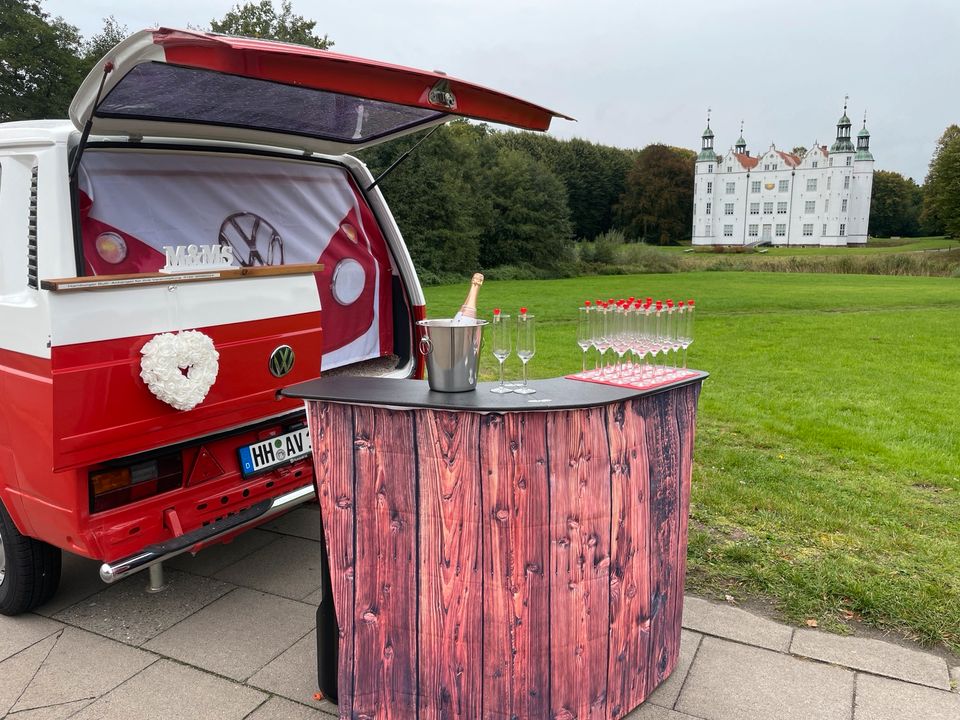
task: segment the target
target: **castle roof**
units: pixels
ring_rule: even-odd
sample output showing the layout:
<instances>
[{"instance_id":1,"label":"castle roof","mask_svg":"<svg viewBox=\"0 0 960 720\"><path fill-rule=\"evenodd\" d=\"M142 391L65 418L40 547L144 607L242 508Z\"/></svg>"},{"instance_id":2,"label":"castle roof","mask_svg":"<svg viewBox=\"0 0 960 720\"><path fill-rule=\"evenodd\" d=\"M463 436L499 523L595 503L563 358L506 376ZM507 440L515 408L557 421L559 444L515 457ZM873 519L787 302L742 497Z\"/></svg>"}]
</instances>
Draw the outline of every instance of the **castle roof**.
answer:
<instances>
[{"instance_id":1,"label":"castle roof","mask_svg":"<svg viewBox=\"0 0 960 720\"><path fill-rule=\"evenodd\" d=\"M732 155L740 164L743 168L749 170L757 166L759 159L758 157L752 157L744 153L739 153L733 152Z\"/></svg>"},{"instance_id":2,"label":"castle roof","mask_svg":"<svg viewBox=\"0 0 960 720\"><path fill-rule=\"evenodd\" d=\"M788 166L792 167L796 167L800 164L801 160L798 156L792 153L776 150L775 152L781 157Z\"/></svg>"}]
</instances>

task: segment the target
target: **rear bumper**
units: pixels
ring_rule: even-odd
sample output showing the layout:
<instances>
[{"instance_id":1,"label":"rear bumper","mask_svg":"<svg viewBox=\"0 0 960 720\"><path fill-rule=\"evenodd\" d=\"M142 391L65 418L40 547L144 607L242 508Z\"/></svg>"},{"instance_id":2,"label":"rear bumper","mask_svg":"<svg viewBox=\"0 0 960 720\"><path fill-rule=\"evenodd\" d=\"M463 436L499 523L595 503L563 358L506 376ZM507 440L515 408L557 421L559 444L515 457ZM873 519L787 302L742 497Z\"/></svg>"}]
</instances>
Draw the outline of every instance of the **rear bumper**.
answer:
<instances>
[{"instance_id":1,"label":"rear bumper","mask_svg":"<svg viewBox=\"0 0 960 720\"><path fill-rule=\"evenodd\" d=\"M137 553L113 562L103 563L100 568L100 578L107 583L111 583L161 562L190 551L198 546L210 543L286 511L300 504L315 499L315 490L312 482L276 497L262 501L238 513L164 542L149 546Z\"/></svg>"}]
</instances>

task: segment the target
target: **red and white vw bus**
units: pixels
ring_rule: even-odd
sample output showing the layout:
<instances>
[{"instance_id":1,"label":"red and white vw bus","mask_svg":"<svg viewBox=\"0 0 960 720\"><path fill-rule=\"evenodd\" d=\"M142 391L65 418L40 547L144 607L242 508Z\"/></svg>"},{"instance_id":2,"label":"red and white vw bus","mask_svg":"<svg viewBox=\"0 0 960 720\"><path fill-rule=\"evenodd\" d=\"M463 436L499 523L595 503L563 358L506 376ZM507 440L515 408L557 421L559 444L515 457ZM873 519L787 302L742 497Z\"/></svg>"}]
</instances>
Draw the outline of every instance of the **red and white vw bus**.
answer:
<instances>
[{"instance_id":1,"label":"red and white vw bus","mask_svg":"<svg viewBox=\"0 0 960 720\"><path fill-rule=\"evenodd\" d=\"M56 592L61 549L103 561L101 576L107 582L224 539L314 496L304 415L298 403L275 396L280 387L331 372L412 377L422 373L414 353L416 323L425 313L418 277L390 211L366 167L347 153L464 116L545 131L555 112L446 76L288 44L161 28L137 33L118 45L84 81L70 108L70 119L0 124L0 612L13 615L39 605Z\"/></svg>"}]
</instances>

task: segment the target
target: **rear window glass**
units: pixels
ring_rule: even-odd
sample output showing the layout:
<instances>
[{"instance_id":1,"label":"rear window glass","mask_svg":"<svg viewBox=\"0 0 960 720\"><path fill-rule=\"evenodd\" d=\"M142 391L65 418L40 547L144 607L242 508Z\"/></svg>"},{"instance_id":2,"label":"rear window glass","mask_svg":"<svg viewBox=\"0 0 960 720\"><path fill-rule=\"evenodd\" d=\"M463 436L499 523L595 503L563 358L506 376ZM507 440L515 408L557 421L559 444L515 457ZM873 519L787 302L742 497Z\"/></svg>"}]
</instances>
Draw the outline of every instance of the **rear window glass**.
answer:
<instances>
[{"instance_id":1,"label":"rear window glass","mask_svg":"<svg viewBox=\"0 0 960 720\"><path fill-rule=\"evenodd\" d=\"M102 117L126 117L162 121L220 125L315 137L349 143L361 143L405 130L441 117L445 113L331 92L161 63L145 63L136 66L114 87L98 107L96 115Z\"/></svg>"}]
</instances>

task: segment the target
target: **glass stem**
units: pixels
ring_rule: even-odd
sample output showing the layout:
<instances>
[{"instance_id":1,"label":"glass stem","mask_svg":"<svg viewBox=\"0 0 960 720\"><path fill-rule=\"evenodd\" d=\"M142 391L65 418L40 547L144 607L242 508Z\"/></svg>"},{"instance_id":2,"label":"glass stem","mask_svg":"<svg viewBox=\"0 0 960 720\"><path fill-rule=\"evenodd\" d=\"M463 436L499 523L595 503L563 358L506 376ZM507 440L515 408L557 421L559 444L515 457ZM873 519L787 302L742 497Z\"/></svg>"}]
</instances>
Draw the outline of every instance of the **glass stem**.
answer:
<instances>
[{"instance_id":1,"label":"glass stem","mask_svg":"<svg viewBox=\"0 0 960 720\"><path fill-rule=\"evenodd\" d=\"M504 385L504 360L500 358L499 363L499 386L502 388Z\"/></svg>"},{"instance_id":2,"label":"glass stem","mask_svg":"<svg viewBox=\"0 0 960 720\"><path fill-rule=\"evenodd\" d=\"M527 386L527 376L526 369L527 363L525 359L522 364L523 380L523 387L526 388Z\"/></svg>"},{"instance_id":3,"label":"glass stem","mask_svg":"<svg viewBox=\"0 0 960 720\"><path fill-rule=\"evenodd\" d=\"M586 366L587 350L582 350L582 373L585 374L586 370Z\"/></svg>"}]
</instances>

